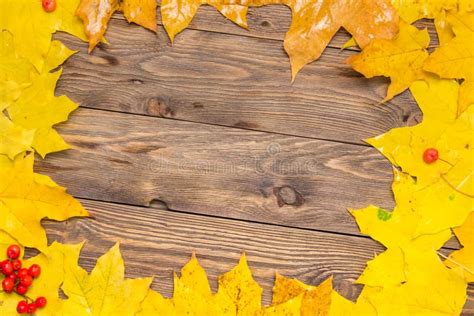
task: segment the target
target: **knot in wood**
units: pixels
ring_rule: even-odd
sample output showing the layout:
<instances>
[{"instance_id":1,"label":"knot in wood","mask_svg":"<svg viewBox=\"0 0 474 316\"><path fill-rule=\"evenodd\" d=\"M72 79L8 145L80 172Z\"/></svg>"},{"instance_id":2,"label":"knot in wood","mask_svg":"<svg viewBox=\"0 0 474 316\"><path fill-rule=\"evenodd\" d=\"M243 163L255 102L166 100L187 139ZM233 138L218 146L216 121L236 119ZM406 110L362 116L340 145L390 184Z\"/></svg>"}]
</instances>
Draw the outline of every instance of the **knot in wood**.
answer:
<instances>
[{"instance_id":1,"label":"knot in wood","mask_svg":"<svg viewBox=\"0 0 474 316\"><path fill-rule=\"evenodd\" d=\"M277 198L277 202L280 208L281 207L285 205L300 206L305 202L305 201L303 197L300 193L290 186L283 186L281 187L275 187L274 189L274 193Z\"/></svg>"},{"instance_id":2,"label":"knot in wood","mask_svg":"<svg viewBox=\"0 0 474 316\"><path fill-rule=\"evenodd\" d=\"M147 105L146 112L151 115L155 116L162 117L174 116L174 112L162 99L158 98L152 98L148 100Z\"/></svg>"}]
</instances>

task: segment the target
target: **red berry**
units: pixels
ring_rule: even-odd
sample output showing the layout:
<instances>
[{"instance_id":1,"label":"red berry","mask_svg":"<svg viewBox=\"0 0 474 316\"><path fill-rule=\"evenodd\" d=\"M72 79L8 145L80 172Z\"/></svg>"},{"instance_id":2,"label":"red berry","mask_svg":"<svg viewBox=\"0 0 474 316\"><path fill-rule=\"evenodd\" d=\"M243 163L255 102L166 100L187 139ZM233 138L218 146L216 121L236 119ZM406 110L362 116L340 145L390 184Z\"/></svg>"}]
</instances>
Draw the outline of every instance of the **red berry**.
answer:
<instances>
[{"instance_id":1,"label":"red berry","mask_svg":"<svg viewBox=\"0 0 474 316\"><path fill-rule=\"evenodd\" d=\"M20 260L16 259L12 261L13 268L14 270L18 270L21 269L22 265L22 262Z\"/></svg>"},{"instance_id":2,"label":"red berry","mask_svg":"<svg viewBox=\"0 0 474 316\"><path fill-rule=\"evenodd\" d=\"M54 0L42 0L42 4L44 11L49 12L53 12L56 8L56 1Z\"/></svg>"},{"instance_id":3,"label":"red berry","mask_svg":"<svg viewBox=\"0 0 474 316\"><path fill-rule=\"evenodd\" d=\"M438 160L439 156L439 153L437 149L435 148L429 148L425 150L423 154L423 159L425 163L429 164L433 163Z\"/></svg>"},{"instance_id":4,"label":"red berry","mask_svg":"<svg viewBox=\"0 0 474 316\"><path fill-rule=\"evenodd\" d=\"M13 290L15 283L11 278L5 278L2 282L2 287L5 293L11 293Z\"/></svg>"},{"instance_id":5,"label":"red berry","mask_svg":"<svg viewBox=\"0 0 474 316\"><path fill-rule=\"evenodd\" d=\"M28 304L28 307L27 312L28 314L32 314L35 313L36 309L36 307L35 303L32 303Z\"/></svg>"},{"instance_id":6,"label":"red berry","mask_svg":"<svg viewBox=\"0 0 474 316\"><path fill-rule=\"evenodd\" d=\"M4 261L1 267L2 272L4 275L8 275L12 273L14 271L12 263L8 261Z\"/></svg>"},{"instance_id":7,"label":"red berry","mask_svg":"<svg viewBox=\"0 0 474 316\"><path fill-rule=\"evenodd\" d=\"M26 276L21 277L20 282L20 284L26 287L28 287L32 284L33 280L33 279L30 275L26 275Z\"/></svg>"},{"instance_id":8,"label":"red berry","mask_svg":"<svg viewBox=\"0 0 474 316\"><path fill-rule=\"evenodd\" d=\"M21 278L24 276L29 275L28 269L24 268L21 268L17 273L18 277Z\"/></svg>"},{"instance_id":9,"label":"red berry","mask_svg":"<svg viewBox=\"0 0 474 316\"><path fill-rule=\"evenodd\" d=\"M20 255L21 250L19 246L17 245L10 245L7 249L7 254L8 258L13 259L17 259Z\"/></svg>"},{"instance_id":10,"label":"red berry","mask_svg":"<svg viewBox=\"0 0 474 316\"><path fill-rule=\"evenodd\" d=\"M38 297L35 302L35 304L37 308L41 308L45 306L47 303L47 301L45 297Z\"/></svg>"},{"instance_id":11,"label":"red berry","mask_svg":"<svg viewBox=\"0 0 474 316\"><path fill-rule=\"evenodd\" d=\"M35 278L39 277L39 276L41 272L41 267L39 266L40 265L34 264L30 266L28 270L28 274L32 277Z\"/></svg>"},{"instance_id":12,"label":"red berry","mask_svg":"<svg viewBox=\"0 0 474 316\"><path fill-rule=\"evenodd\" d=\"M15 290L19 295L24 295L28 291L28 287L24 286L20 284L20 285L17 286Z\"/></svg>"},{"instance_id":13,"label":"red berry","mask_svg":"<svg viewBox=\"0 0 474 316\"><path fill-rule=\"evenodd\" d=\"M28 303L24 300L20 301L19 301L17 305L17 312L20 314L27 313L28 309Z\"/></svg>"},{"instance_id":14,"label":"red berry","mask_svg":"<svg viewBox=\"0 0 474 316\"><path fill-rule=\"evenodd\" d=\"M17 277L18 278L17 274L13 272L14 273L8 274L10 275L6 276L14 281L16 281Z\"/></svg>"}]
</instances>

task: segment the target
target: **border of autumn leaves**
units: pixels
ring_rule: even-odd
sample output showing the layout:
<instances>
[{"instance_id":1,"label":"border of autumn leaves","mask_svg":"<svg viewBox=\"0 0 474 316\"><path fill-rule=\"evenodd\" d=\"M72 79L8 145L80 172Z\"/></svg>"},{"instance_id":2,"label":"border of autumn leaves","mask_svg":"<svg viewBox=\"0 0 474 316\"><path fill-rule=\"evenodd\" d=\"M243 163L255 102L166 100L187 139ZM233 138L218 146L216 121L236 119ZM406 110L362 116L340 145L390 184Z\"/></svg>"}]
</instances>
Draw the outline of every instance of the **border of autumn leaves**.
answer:
<instances>
[{"instance_id":1,"label":"border of autumn leaves","mask_svg":"<svg viewBox=\"0 0 474 316\"><path fill-rule=\"evenodd\" d=\"M219 290L215 295L211 292L205 273L194 256L183 269L180 278L174 277L175 288L173 299L165 299L150 289L151 278L124 280L123 262L117 245L99 259L90 275L76 264L82 245L63 245L56 243L46 247L46 236L40 224L42 217L59 220L88 215L81 205L47 177L33 173L33 156L23 154L34 149L41 155L68 148L60 137L52 141L42 136L53 132L52 126L65 119L76 106L64 98L57 105L68 109L48 126L35 126L35 122L17 119L25 112L32 116L22 99L40 88L50 89L50 95L41 97L44 106L57 102L53 89L62 71L50 72L73 53L58 41L51 41L51 34L57 31L66 31L82 39L90 39L89 51L103 38L108 21L115 10L122 10L129 21L156 31L156 1L143 1L141 10L137 11L138 2L132 0L114 1L81 1L77 12L84 20L86 26L84 35L74 14L78 1L58 2L58 12L46 15L40 11L27 19L37 19L47 37L47 45L39 45L32 51L27 47L30 34L25 31L22 12L37 4L27 1L1 0L0 27L9 31L2 33L3 55L14 61L15 73L2 77L0 105L9 115L0 119L0 130L7 139L23 139L21 144L1 143L0 178L8 180L0 185L0 210L2 214L0 237L2 246L15 243L39 249L42 253L28 261L44 265L43 282L31 289L50 298L48 308L38 313L50 314L53 309L67 315L82 315L81 307L88 306L95 312L103 315L126 311L133 315L201 313L233 314L236 309L241 315L266 314L373 314L389 314L396 309L400 314L436 312L450 314L460 313L465 300L467 282L473 282L472 270L461 263L473 252L467 247L453 253L444 266L436 252L451 236L452 227L462 243L469 242L469 228L474 226L472 212L472 180L462 176L472 171L472 148L469 136L473 130L472 91L472 76L466 68L453 67L449 69L437 68L436 58L444 58L443 51L451 58L463 48L469 52L474 51L467 43L474 37L469 31L469 20L472 16L468 1L454 1L436 6L428 2L391 1L402 17L399 31L395 10L385 1L355 1L355 5L370 7L376 13L367 19L373 22L380 12L391 13L379 26L384 29L379 32L358 33L353 24L362 23L356 19L337 19L335 27L324 34L311 34L311 24L328 15L343 15L355 8L337 6L337 1L326 1L320 11L297 12L297 2L243 0L238 2L176 1L163 1L161 8L163 23L171 39L188 25L200 4L211 4L228 18L242 26L246 26L245 15L248 7L276 3L288 5L293 11L293 21L285 40L285 48L290 57L293 79L303 65L318 58L331 38L340 27L348 28L364 51L348 60L354 68L368 77L383 75L391 78L386 101L409 87L423 112L423 122L415 127L396 129L367 141L378 149L396 166L393 189L397 205L393 212L370 206L363 210L351 211L362 231L386 246L387 250L370 261L366 269L357 282L366 285L355 304L333 292L330 279L315 287L277 275L274 290L273 306L262 308L260 304L261 288L253 280L244 256L235 268L219 278ZM427 51L429 37L426 30L419 30L408 24L423 17L434 18L441 45L430 57ZM423 149L433 145L443 146L442 157L448 164L425 165L421 159ZM29 215L29 228L8 230L5 225L25 221ZM110 283L100 286L100 274L113 271ZM2 312L15 310L12 302L3 296ZM101 303L93 298L108 290L112 297L105 297ZM107 4L97 15L89 14L101 2ZM325 40L317 48L309 42L316 36ZM181 19L171 19L173 11L182 6ZM427 71L447 78L464 79L462 86L454 80L440 79ZM88 32L90 23L100 26L95 34ZM58 287L69 297L66 301L58 297ZM309 41L301 44L301 33L308 35ZM28 208L36 209L36 213L20 214ZM19 206L15 198L27 201ZM236 301L236 292L245 294ZM126 297L128 304L124 306L121 298ZM33 65L25 69L25 60ZM383 59L383 66L377 63L377 59Z\"/></svg>"}]
</instances>

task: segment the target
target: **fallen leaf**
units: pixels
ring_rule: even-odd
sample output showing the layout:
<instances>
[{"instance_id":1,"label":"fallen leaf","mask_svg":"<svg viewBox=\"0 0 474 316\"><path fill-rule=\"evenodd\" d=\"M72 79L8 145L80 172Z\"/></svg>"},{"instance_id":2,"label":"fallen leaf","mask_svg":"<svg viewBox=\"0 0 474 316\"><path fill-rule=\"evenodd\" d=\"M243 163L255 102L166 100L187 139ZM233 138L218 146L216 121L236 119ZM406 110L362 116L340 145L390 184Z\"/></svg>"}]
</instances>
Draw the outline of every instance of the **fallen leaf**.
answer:
<instances>
[{"instance_id":1,"label":"fallen leaf","mask_svg":"<svg viewBox=\"0 0 474 316\"><path fill-rule=\"evenodd\" d=\"M89 40L89 53L93 50L96 45L100 42L104 35L109 21L114 12L118 10L120 6L120 0L80 0L80 3L76 11L76 15L83 21L85 34Z\"/></svg>"},{"instance_id":2,"label":"fallen leaf","mask_svg":"<svg viewBox=\"0 0 474 316\"><path fill-rule=\"evenodd\" d=\"M188 263L181 269L181 278L174 274L174 288L172 301L177 315L222 315L221 304L215 298L212 293L207 277L206 273L202 267L200 266L194 253Z\"/></svg>"},{"instance_id":3,"label":"fallen leaf","mask_svg":"<svg viewBox=\"0 0 474 316\"><path fill-rule=\"evenodd\" d=\"M355 305L370 305L374 307L378 315L391 315L395 310L397 315L460 315L466 300L466 291L467 285L461 277L443 265L434 249L421 250L413 244L405 245L398 251L386 252L386 256L377 266L378 274L374 275L372 282L378 283L378 286L365 285ZM393 275L394 269L404 276L398 284L393 284L393 278L380 278L382 271ZM390 265L383 266L388 261Z\"/></svg>"},{"instance_id":4,"label":"fallen leaf","mask_svg":"<svg viewBox=\"0 0 474 316\"><path fill-rule=\"evenodd\" d=\"M0 113L13 102L19 98L23 89L31 84L30 76L34 71L32 64L26 59L19 56L16 52L12 34L6 30L0 31Z\"/></svg>"},{"instance_id":5,"label":"fallen leaf","mask_svg":"<svg viewBox=\"0 0 474 316\"><path fill-rule=\"evenodd\" d=\"M474 3L470 0L395 0L391 0L391 4L396 8L401 18L407 23L411 23L420 19L425 18L432 19L436 18L447 10L456 10L459 12L466 12L474 10Z\"/></svg>"},{"instance_id":6,"label":"fallen leaf","mask_svg":"<svg viewBox=\"0 0 474 316\"><path fill-rule=\"evenodd\" d=\"M124 263L117 243L105 254L98 259L96 265L89 274L75 263L66 266L64 270L64 282L61 288L68 298L63 304L60 314L65 315L135 315L140 309L141 304L148 293L148 289L153 278L129 279L124 279Z\"/></svg>"},{"instance_id":7,"label":"fallen leaf","mask_svg":"<svg viewBox=\"0 0 474 316\"><path fill-rule=\"evenodd\" d=\"M9 159L13 160L17 155L21 153L31 149L35 133L35 129L29 130L25 129L14 125L11 121L4 116L0 115L0 155L6 155Z\"/></svg>"},{"instance_id":8,"label":"fallen leaf","mask_svg":"<svg viewBox=\"0 0 474 316\"><path fill-rule=\"evenodd\" d=\"M0 210L2 215L0 218L0 229L5 231L24 246L37 248L42 251L46 249L47 241L46 234L40 223L42 219L46 218L59 221L63 221L69 218L77 216L88 216L87 212L78 201L66 193L64 188L58 186L46 176L39 176L33 172L33 155L30 155L25 158L16 160L12 168L0 170Z\"/></svg>"},{"instance_id":9,"label":"fallen leaf","mask_svg":"<svg viewBox=\"0 0 474 316\"><path fill-rule=\"evenodd\" d=\"M323 51L337 31L342 27L349 31L360 46L364 47L373 39L392 39L398 31L398 16L388 1L382 0L371 1L367 0L353 0L349 1L333 0L318 1L314 0L228 0L221 1L205 0L165 0L162 4L161 8L163 23L171 39L188 25L201 4L222 5L259 6L274 4L285 4L293 10L291 27L285 36L284 47L290 58L292 73L292 81L298 72L307 64L319 58ZM245 17L246 9L239 8L239 13L234 14L241 20ZM240 25L237 21L232 20Z\"/></svg>"},{"instance_id":10,"label":"fallen leaf","mask_svg":"<svg viewBox=\"0 0 474 316\"><path fill-rule=\"evenodd\" d=\"M453 229L456 236L463 247L462 249L455 251L449 255L448 259L445 261L445 265L460 272L466 281L467 282L474 282L474 233L473 235L474 227L474 212L471 212L466 221L460 226Z\"/></svg>"},{"instance_id":11,"label":"fallen leaf","mask_svg":"<svg viewBox=\"0 0 474 316\"><path fill-rule=\"evenodd\" d=\"M320 1L296 0L291 0L288 4L292 10L292 22L289 30L285 37L284 46L290 58L292 77L293 81L298 72L307 64L318 59L332 38L341 27L345 28L354 38L360 47L364 48L372 39L392 39L398 31L398 16L387 0L353 0L349 1L331 0Z\"/></svg>"},{"instance_id":12,"label":"fallen leaf","mask_svg":"<svg viewBox=\"0 0 474 316\"><path fill-rule=\"evenodd\" d=\"M340 316L351 315L366 316L377 315L376 311L373 306L368 303L363 302L359 302L356 304L342 296L334 290L331 293L331 303L329 313L329 315Z\"/></svg>"},{"instance_id":13,"label":"fallen leaf","mask_svg":"<svg viewBox=\"0 0 474 316\"><path fill-rule=\"evenodd\" d=\"M155 0L80 0L80 3L76 10L76 14L83 22L84 31L89 41L89 53L93 50L98 43L103 39L110 19L115 11L123 10L124 15L129 23L135 23L144 27L156 33L156 8L157 4Z\"/></svg>"},{"instance_id":14,"label":"fallen leaf","mask_svg":"<svg viewBox=\"0 0 474 316\"><path fill-rule=\"evenodd\" d=\"M51 152L65 149L69 147L53 128L55 124L65 121L72 110L76 109L77 105L64 96L56 97L54 93L56 84L61 72L49 73L52 69L56 68L74 53L59 41L52 41L44 60L42 73L38 73L30 62L26 59L18 56L15 52L12 35L8 31L3 31L0 38L0 54L1 58L0 65L0 80L9 83L13 83L13 89L9 89L7 84L7 93L11 96L2 99L2 111L6 109L7 116L0 112L0 135L4 136L0 140L0 156L5 154L11 159L32 147L43 157ZM0 87L6 86L0 83Z\"/></svg>"},{"instance_id":15,"label":"fallen leaf","mask_svg":"<svg viewBox=\"0 0 474 316\"><path fill-rule=\"evenodd\" d=\"M5 29L9 31L13 34L15 50L21 56L28 59L41 73L45 58L50 48L52 34L58 31L62 31L67 32L81 39L86 40L81 21L74 14L75 10L79 3L79 0L56 0L57 6L55 11L48 13L43 10L41 1L21 0L2 0L2 9L0 12L0 29Z\"/></svg>"},{"instance_id":16,"label":"fallen leaf","mask_svg":"<svg viewBox=\"0 0 474 316\"><path fill-rule=\"evenodd\" d=\"M355 70L361 73L367 78L371 78L375 76L381 76L389 77L391 80L384 102L389 100L406 89L416 80L424 78L424 73L422 69L424 62L428 56L427 48L430 40L427 30L419 30L415 27L401 21L399 32L395 38L391 40L381 39L376 39L372 41L365 47L361 53L350 57L347 61Z\"/></svg>"},{"instance_id":17,"label":"fallen leaf","mask_svg":"<svg viewBox=\"0 0 474 316\"><path fill-rule=\"evenodd\" d=\"M413 221L416 225L414 236L437 234L445 230L462 224L470 212L474 211L474 169L472 165L474 158L474 140L471 136L474 131L474 107L469 108L457 118L457 100L459 86L455 81L432 78L427 78L427 82L417 81L410 88L424 115L422 123L412 127L396 128L387 133L367 140L395 165L417 180L405 181L406 200L410 203L407 208L413 211L418 218ZM439 152L440 158L432 164L425 163L422 157L424 151L428 148L436 148ZM397 198L397 208L400 203Z\"/></svg>"},{"instance_id":18,"label":"fallen leaf","mask_svg":"<svg viewBox=\"0 0 474 316\"><path fill-rule=\"evenodd\" d=\"M296 279L289 279L277 273L276 275L275 282L273 289L273 294L272 305L277 305L282 304L290 300L298 297L302 294L301 313L297 315L305 316L316 315L328 315L331 302L332 282L332 276L328 278L318 286L313 286L307 285Z\"/></svg>"},{"instance_id":19,"label":"fallen leaf","mask_svg":"<svg viewBox=\"0 0 474 316\"><path fill-rule=\"evenodd\" d=\"M247 7L238 5L224 5L219 1L212 3L211 1L201 0L163 0L161 3L161 13L163 25L172 43L174 40L175 36L186 28L196 14L199 7L204 4L209 4L213 6L226 17L238 25L247 28L247 22L246 17L247 11Z\"/></svg>"},{"instance_id":20,"label":"fallen leaf","mask_svg":"<svg viewBox=\"0 0 474 316\"><path fill-rule=\"evenodd\" d=\"M303 293L297 296L277 305L269 306L271 307L266 307L263 311L263 316L290 316L295 315L293 316L298 316L302 315L301 313L303 298Z\"/></svg>"},{"instance_id":21,"label":"fallen leaf","mask_svg":"<svg viewBox=\"0 0 474 316\"><path fill-rule=\"evenodd\" d=\"M447 15L447 20L452 26L455 37L435 50L426 61L424 67L425 70L435 73L443 78L464 79L459 92L459 107L456 114L459 115L467 109L469 105L474 104L474 12L461 14L450 12Z\"/></svg>"},{"instance_id":22,"label":"fallen leaf","mask_svg":"<svg viewBox=\"0 0 474 316\"><path fill-rule=\"evenodd\" d=\"M248 266L245 254L242 255L237 266L230 271L220 276L218 280L219 286L218 290L216 294L216 299L221 301L221 304L225 304L223 311L225 314L246 315L253 315L259 313L261 309L262 288L255 282Z\"/></svg>"},{"instance_id":23,"label":"fallen leaf","mask_svg":"<svg viewBox=\"0 0 474 316\"><path fill-rule=\"evenodd\" d=\"M170 299L166 299L160 294L152 290L149 290L144 300L141 305L140 309L136 315L138 316L161 315L171 316L175 316L176 314L173 303Z\"/></svg>"},{"instance_id":24,"label":"fallen leaf","mask_svg":"<svg viewBox=\"0 0 474 316\"><path fill-rule=\"evenodd\" d=\"M460 202L452 201L444 194L434 191L438 198L434 199L429 195L430 203L425 203L427 193L421 190L411 177L407 174L394 169L394 180L392 185L396 206L392 212L372 205L360 210L350 210L356 221L362 233L370 236L388 248L393 247L398 247L402 248L407 245L415 244L419 249L439 249L451 236L450 225L466 216L467 199ZM452 203L448 208L444 199ZM444 219L444 221L438 221L437 217ZM376 269L370 269L380 273Z\"/></svg>"},{"instance_id":25,"label":"fallen leaf","mask_svg":"<svg viewBox=\"0 0 474 316\"><path fill-rule=\"evenodd\" d=\"M470 157L473 153L474 140L470 136L470 132L474 131L474 124L472 123L473 111L467 112L462 116L457 118L458 94L459 86L454 80L442 80L430 77L423 81L418 81L412 84L410 90L415 98L423 113L423 122L413 127L396 128L384 134L367 140L367 142L376 148L396 166L401 167L403 171L417 178L419 185L427 185L439 179L442 174L446 174L462 157ZM431 164L424 163L423 154L427 148L437 148L441 159Z\"/></svg>"},{"instance_id":26,"label":"fallen leaf","mask_svg":"<svg viewBox=\"0 0 474 316\"><path fill-rule=\"evenodd\" d=\"M24 89L19 99L8 107L7 111L13 123L17 126L30 130L36 130L32 146L43 158L49 153L66 149L69 147L58 133L53 129L53 125L66 121L70 113L79 106L73 102L66 96L55 96L54 92L56 84L62 72L61 70L54 73L43 73L36 76L31 86Z\"/></svg>"},{"instance_id":27,"label":"fallen leaf","mask_svg":"<svg viewBox=\"0 0 474 316\"><path fill-rule=\"evenodd\" d=\"M156 14L157 0L123 0L122 6L122 10L126 18L129 23L135 23L144 27L156 33L157 27L157 19Z\"/></svg>"}]
</instances>

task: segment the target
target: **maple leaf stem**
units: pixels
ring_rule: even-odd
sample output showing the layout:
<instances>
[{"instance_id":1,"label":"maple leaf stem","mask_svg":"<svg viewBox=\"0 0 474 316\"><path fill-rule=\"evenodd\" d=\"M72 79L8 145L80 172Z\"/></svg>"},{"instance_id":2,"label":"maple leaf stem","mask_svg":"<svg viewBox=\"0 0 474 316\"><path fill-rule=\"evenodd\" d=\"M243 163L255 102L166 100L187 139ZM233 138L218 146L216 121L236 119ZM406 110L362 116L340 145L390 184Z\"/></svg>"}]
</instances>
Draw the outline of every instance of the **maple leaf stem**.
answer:
<instances>
[{"instance_id":1,"label":"maple leaf stem","mask_svg":"<svg viewBox=\"0 0 474 316\"><path fill-rule=\"evenodd\" d=\"M451 166L451 167L455 166L453 164L446 160L441 158L440 156L438 159L439 160Z\"/></svg>"},{"instance_id":2,"label":"maple leaf stem","mask_svg":"<svg viewBox=\"0 0 474 316\"><path fill-rule=\"evenodd\" d=\"M473 271L467 267L452 259L438 251L437 250L437 254L447 260L454 263L455 264L468 272L472 274L474 274L474 271Z\"/></svg>"},{"instance_id":3,"label":"maple leaf stem","mask_svg":"<svg viewBox=\"0 0 474 316\"><path fill-rule=\"evenodd\" d=\"M457 188L453 185L446 179L444 174L440 174L440 176L451 188L459 193L464 195L470 198L474 198L474 195L472 195L468 193L462 191Z\"/></svg>"}]
</instances>

